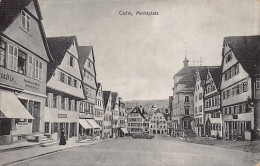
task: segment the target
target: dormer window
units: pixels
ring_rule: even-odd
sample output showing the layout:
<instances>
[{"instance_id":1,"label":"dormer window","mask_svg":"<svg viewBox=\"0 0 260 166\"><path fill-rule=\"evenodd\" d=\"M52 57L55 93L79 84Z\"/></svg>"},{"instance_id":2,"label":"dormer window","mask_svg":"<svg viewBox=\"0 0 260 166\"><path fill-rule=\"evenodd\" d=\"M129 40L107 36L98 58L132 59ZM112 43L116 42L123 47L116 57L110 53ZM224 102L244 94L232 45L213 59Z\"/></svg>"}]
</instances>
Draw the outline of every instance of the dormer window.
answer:
<instances>
[{"instance_id":1,"label":"dormer window","mask_svg":"<svg viewBox=\"0 0 260 166\"><path fill-rule=\"evenodd\" d=\"M226 58L226 63L227 63L232 60L232 53L229 53Z\"/></svg>"},{"instance_id":2,"label":"dormer window","mask_svg":"<svg viewBox=\"0 0 260 166\"><path fill-rule=\"evenodd\" d=\"M26 12L22 10L21 13L21 28L28 33L30 32L31 25L30 24L30 17Z\"/></svg>"}]
</instances>

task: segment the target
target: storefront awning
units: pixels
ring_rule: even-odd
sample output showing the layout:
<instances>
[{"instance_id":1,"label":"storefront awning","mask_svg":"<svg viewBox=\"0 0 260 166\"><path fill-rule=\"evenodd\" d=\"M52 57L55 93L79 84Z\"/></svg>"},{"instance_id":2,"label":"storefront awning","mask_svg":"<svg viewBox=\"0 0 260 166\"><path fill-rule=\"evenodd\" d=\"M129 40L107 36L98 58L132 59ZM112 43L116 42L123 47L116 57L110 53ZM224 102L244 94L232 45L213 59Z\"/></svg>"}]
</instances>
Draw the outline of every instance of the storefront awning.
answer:
<instances>
[{"instance_id":1,"label":"storefront awning","mask_svg":"<svg viewBox=\"0 0 260 166\"><path fill-rule=\"evenodd\" d=\"M120 128L122 131L123 132L126 134L127 133L128 133L127 129L125 128Z\"/></svg>"},{"instance_id":2,"label":"storefront awning","mask_svg":"<svg viewBox=\"0 0 260 166\"><path fill-rule=\"evenodd\" d=\"M92 129L93 127L85 120L87 119L79 119L79 122L82 127L86 129Z\"/></svg>"},{"instance_id":3,"label":"storefront awning","mask_svg":"<svg viewBox=\"0 0 260 166\"><path fill-rule=\"evenodd\" d=\"M34 119L32 116L22 104L17 97L13 92L4 91L0 90L0 110L1 114L3 114L5 118L22 119Z\"/></svg>"},{"instance_id":4,"label":"storefront awning","mask_svg":"<svg viewBox=\"0 0 260 166\"><path fill-rule=\"evenodd\" d=\"M95 129L100 129L101 127L96 123L94 119L86 119L87 122Z\"/></svg>"}]
</instances>

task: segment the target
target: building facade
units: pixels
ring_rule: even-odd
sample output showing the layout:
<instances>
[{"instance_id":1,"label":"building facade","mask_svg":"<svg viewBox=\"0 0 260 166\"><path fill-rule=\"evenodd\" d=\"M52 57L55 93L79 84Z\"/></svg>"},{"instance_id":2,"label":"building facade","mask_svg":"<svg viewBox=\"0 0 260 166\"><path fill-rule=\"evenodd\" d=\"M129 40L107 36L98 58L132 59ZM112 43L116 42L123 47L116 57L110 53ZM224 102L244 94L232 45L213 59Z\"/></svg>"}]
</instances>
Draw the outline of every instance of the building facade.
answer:
<instances>
[{"instance_id":1,"label":"building facade","mask_svg":"<svg viewBox=\"0 0 260 166\"><path fill-rule=\"evenodd\" d=\"M42 17L38 1L34 0L24 1L26 0L12 0L8 1L4 0L0 2L0 73L1 74L0 81L0 144L9 144L16 141L26 139L31 135L42 133L44 132L44 112L46 96L46 83L47 63L53 60L49 51L44 30L42 23Z\"/></svg>"},{"instance_id":2,"label":"building facade","mask_svg":"<svg viewBox=\"0 0 260 166\"><path fill-rule=\"evenodd\" d=\"M222 115L220 105L220 92L219 88L220 82L221 68L219 67L215 67L217 68L208 68L207 70L205 86L204 91L204 102L205 122L205 135L209 137L218 138L222 137Z\"/></svg>"},{"instance_id":3,"label":"building facade","mask_svg":"<svg viewBox=\"0 0 260 166\"><path fill-rule=\"evenodd\" d=\"M112 121L113 117L112 112L112 98L111 91L103 91L104 107L104 136L105 140L107 138L111 138L112 136Z\"/></svg>"},{"instance_id":4,"label":"building facade","mask_svg":"<svg viewBox=\"0 0 260 166\"><path fill-rule=\"evenodd\" d=\"M127 115L126 111L125 104L122 100L121 96L119 99L119 136L122 137L126 135L124 134L128 134L126 123Z\"/></svg>"},{"instance_id":5,"label":"building facade","mask_svg":"<svg viewBox=\"0 0 260 166\"><path fill-rule=\"evenodd\" d=\"M205 80L207 68L205 67L197 67L195 75L195 79L194 96L194 127L196 135L200 137L205 135L204 126L205 119L204 114L204 103L203 99L204 91Z\"/></svg>"},{"instance_id":6,"label":"building facade","mask_svg":"<svg viewBox=\"0 0 260 166\"><path fill-rule=\"evenodd\" d=\"M95 119L96 96L97 88L96 78L95 61L93 47L91 46L80 46L78 47L79 55L79 65L82 77L82 86L84 94L84 99L81 103L81 109L79 117L80 121L80 128L79 132L83 139L84 138L91 136L93 138L100 138L102 127L98 125Z\"/></svg>"},{"instance_id":7,"label":"building facade","mask_svg":"<svg viewBox=\"0 0 260 166\"><path fill-rule=\"evenodd\" d=\"M77 140L78 136L78 129L79 125L78 122L79 112L82 112L81 105L81 101L85 99L83 92L81 83L82 77L79 69L78 58L77 40L75 36L63 36L59 37L53 37L47 38L48 44L52 55L55 61L48 64L47 81L47 97L45 111L45 122L44 131L45 135L54 140L60 139L60 134L63 129L65 134L66 139L72 139Z\"/></svg>"},{"instance_id":8,"label":"building facade","mask_svg":"<svg viewBox=\"0 0 260 166\"><path fill-rule=\"evenodd\" d=\"M260 57L259 59L260 52L259 50L260 36L240 36L236 37L224 37L222 56L222 67L221 84L220 88L221 92L221 103L223 118L223 137L226 139L242 139L251 140L253 135L256 138L259 133L259 116L259 89Z\"/></svg>"},{"instance_id":9,"label":"building facade","mask_svg":"<svg viewBox=\"0 0 260 166\"><path fill-rule=\"evenodd\" d=\"M128 123L126 124L128 125L127 128L129 134L140 134L144 133L149 132L149 123L148 114L143 111L145 110L137 106L128 114L127 121Z\"/></svg>"},{"instance_id":10,"label":"building facade","mask_svg":"<svg viewBox=\"0 0 260 166\"><path fill-rule=\"evenodd\" d=\"M97 86L96 99L96 103L94 113L94 119L98 124L101 127L100 136L102 139L104 135L104 112L103 97L102 84L100 83L98 83Z\"/></svg>"},{"instance_id":11,"label":"building facade","mask_svg":"<svg viewBox=\"0 0 260 166\"><path fill-rule=\"evenodd\" d=\"M152 134L161 135L165 135L169 134L167 132L167 120L164 114L160 112L159 108L156 112L155 110L155 112L150 119L149 128L149 133Z\"/></svg>"},{"instance_id":12,"label":"building facade","mask_svg":"<svg viewBox=\"0 0 260 166\"><path fill-rule=\"evenodd\" d=\"M119 128L119 100L118 93L116 92L111 92L112 100L112 116L113 114L112 121L112 134L113 138L115 138L119 136L119 131L120 133Z\"/></svg>"},{"instance_id":13,"label":"building facade","mask_svg":"<svg viewBox=\"0 0 260 166\"><path fill-rule=\"evenodd\" d=\"M188 66L188 60L185 56L184 62L183 60L184 66L179 72L174 75L174 85L173 89L172 106L172 117L173 129L173 133L172 135L176 137L183 137L184 135L184 131L187 130L191 129L194 131L193 125L194 121L193 117L194 113L194 98L194 93L195 79L194 77L197 66Z\"/></svg>"}]
</instances>

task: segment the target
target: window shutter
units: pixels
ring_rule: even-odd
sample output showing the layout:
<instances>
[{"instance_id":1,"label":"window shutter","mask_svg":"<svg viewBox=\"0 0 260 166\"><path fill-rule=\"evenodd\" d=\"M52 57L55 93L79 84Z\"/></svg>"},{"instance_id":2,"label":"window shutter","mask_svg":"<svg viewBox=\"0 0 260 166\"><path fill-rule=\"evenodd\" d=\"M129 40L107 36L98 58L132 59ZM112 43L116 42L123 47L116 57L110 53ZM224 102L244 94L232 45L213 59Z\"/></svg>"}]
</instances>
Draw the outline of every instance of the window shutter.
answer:
<instances>
[{"instance_id":1,"label":"window shutter","mask_svg":"<svg viewBox=\"0 0 260 166\"><path fill-rule=\"evenodd\" d=\"M59 94L57 97L57 108L60 109L61 109L61 96Z\"/></svg>"},{"instance_id":2,"label":"window shutter","mask_svg":"<svg viewBox=\"0 0 260 166\"><path fill-rule=\"evenodd\" d=\"M77 101L76 105L77 103L77 110L75 111L80 112L80 101Z\"/></svg>"},{"instance_id":3,"label":"window shutter","mask_svg":"<svg viewBox=\"0 0 260 166\"><path fill-rule=\"evenodd\" d=\"M61 72L59 71L57 71L57 77L58 81L61 81Z\"/></svg>"},{"instance_id":4,"label":"window shutter","mask_svg":"<svg viewBox=\"0 0 260 166\"><path fill-rule=\"evenodd\" d=\"M47 94L48 98L47 103L48 101L48 107L51 108L52 108L53 94L54 93L49 93Z\"/></svg>"}]
</instances>

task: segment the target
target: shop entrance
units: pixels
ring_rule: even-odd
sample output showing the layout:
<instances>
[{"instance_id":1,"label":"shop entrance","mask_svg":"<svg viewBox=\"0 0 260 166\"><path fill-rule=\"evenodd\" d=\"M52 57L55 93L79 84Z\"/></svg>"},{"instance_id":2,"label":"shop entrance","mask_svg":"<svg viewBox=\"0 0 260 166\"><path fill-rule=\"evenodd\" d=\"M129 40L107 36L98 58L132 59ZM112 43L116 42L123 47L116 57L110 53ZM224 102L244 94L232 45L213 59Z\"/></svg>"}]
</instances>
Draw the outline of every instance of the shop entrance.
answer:
<instances>
[{"instance_id":1,"label":"shop entrance","mask_svg":"<svg viewBox=\"0 0 260 166\"><path fill-rule=\"evenodd\" d=\"M32 130L33 134L35 132L39 132L40 122L40 102L35 102L34 100L33 117L36 119L33 119L32 126Z\"/></svg>"}]
</instances>

